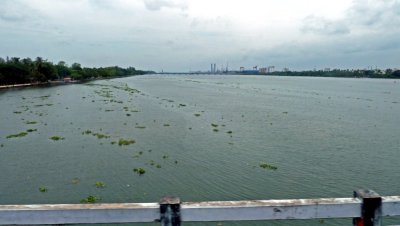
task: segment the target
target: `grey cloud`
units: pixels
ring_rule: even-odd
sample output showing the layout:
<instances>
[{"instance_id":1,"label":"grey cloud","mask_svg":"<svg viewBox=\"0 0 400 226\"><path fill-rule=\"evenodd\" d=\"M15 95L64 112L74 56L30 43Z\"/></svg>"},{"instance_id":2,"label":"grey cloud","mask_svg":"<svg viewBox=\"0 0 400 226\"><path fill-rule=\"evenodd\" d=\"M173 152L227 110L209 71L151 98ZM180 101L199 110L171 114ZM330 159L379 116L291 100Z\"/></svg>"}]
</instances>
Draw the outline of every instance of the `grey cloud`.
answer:
<instances>
[{"instance_id":1,"label":"grey cloud","mask_svg":"<svg viewBox=\"0 0 400 226\"><path fill-rule=\"evenodd\" d=\"M368 27L379 28L385 27L389 25L400 25L400 1L396 0L369 1L358 0L353 0L353 6L348 10L347 19L356 25Z\"/></svg>"},{"instance_id":2,"label":"grey cloud","mask_svg":"<svg viewBox=\"0 0 400 226\"><path fill-rule=\"evenodd\" d=\"M309 33L315 33L325 35L341 35L350 33L350 29L348 27L344 22L338 21L331 21L321 17L309 16L303 20L303 25L301 29L302 32Z\"/></svg>"},{"instance_id":3,"label":"grey cloud","mask_svg":"<svg viewBox=\"0 0 400 226\"><path fill-rule=\"evenodd\" d=\"M323 35L348 34L351 31L360 29L372 31L392 32L400 29L400 0L394 0L369 1L361 0L353 0L352 5L346 12L343 18L336 20L330 20L323 17L309 16L303 19L303 25L300 30L305 33L313 33Z\"/></svg>"},{"instance_id":4,"label":"grey cloud","mask_svg":"<svg viewBox=\"0 0 400 226\"><path fill-rule=\"evenodd\" d=\"M151 11L157 11L162 9L163 8L175 8L183 10L187 9L187 5L183 2L176 2L169 0L143 0L144 3L146 8L147 9Z\"/></svg>"},{"instance_id":5,"label":"grey cloud","mask_svg":"<svg viewBox=\"0 0 400 226\"><path fill-rule=\"evenodd\" d=\"M5 1L0 1L0 19L5 21L12 22L24 21L26 18L25 10L21 10L25 8L25 7L17 1L13 2L15 1L3 0Z\"/></svg>"}]
</instances>

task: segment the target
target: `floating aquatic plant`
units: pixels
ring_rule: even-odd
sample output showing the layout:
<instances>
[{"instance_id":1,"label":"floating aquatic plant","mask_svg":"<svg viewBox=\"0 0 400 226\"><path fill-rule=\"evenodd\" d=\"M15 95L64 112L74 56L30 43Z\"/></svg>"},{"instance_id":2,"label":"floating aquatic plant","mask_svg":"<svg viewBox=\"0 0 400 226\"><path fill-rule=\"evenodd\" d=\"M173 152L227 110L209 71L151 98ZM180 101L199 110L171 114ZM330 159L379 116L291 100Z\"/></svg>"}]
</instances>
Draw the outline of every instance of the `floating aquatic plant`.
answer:
<instances>
[{"instance_id":1,"label":"floating aquatic plant","mask_svg":"<svg viewBox=\"0 0 400 226\"><path fill-rule=\"evenodd\" d=\"M171 125L169 124L163 124L164 127L169 127Z\"/></svg>"},{"instance_id":2,"label":"floating aquatic plant","mask_svg":"<svg viewBox=\"0 0 400 226\"><path fill-rule=\"evenodd\" d=\"M29 124L37 124L37 122L35 121L27 121L24 123Z\"/></svg>"},{"instance_id":3,"label":"floating aquatic plant","mask_svg":"<svg viewBox=\"0 0 400 226\"><path fill-rule=\"evenodd\" d=\"M216 124L211 123L211 126L214 127L218 127L218 125Z\"/></svg>"},{"instance_id":4,"label":"floating aquatic plant","mask_svg":"<svg viewBox=\"0 0 400 226\"><path fill-rule=\"evenodd\" d=\"M198 117L202 114L197 113L195 113L194 116Z\"/></svg>"},{"instance_id":5,"label":"floating aquatic plant","mask_svg":"<svg viewBox=\"0 0 400 226\"><path fill-rule=\"evenodd\" d=\"M72 184L76 184L80 183L80 179L78 178L73 178L71 181Z\"/></svg>"},{"instance_id":6,"label":"floating aquatic plant","mask_svg":"<svg viewBox=\"0 0 400 226\"><path fill-rule=\"evenodd\" d=\"M27 131L28 133L37 131L37 129L28 129Z\"/></svg>"},{"instance_id":7,"label":"floating aquatic plant","mask_svg":"<svg viewBox=\"0 0 400 226\"><path fill-rule=\"evenodd\" d=\"M9 135L6 137L7 139L12 138L18 138L26 136L28 133L26 132L22 132L18 134L13 134Z\"/></svg>"},{"instance_id":8,"label":"floating aquatic plant","mask_svg":"<svg viewBox=\"0 0 400 226\"><path fill-rule=\"evenodd\" d=\"M110 138L110 136L103 134L98 133L94 133L93 136L95 136L99 139L108 138Z\"/></svg>"},{"instance_id":9,"label":"floating aquatic plant","mask_svg":"<svg viewBox=\"0 0 400 226\"><path fill-rule=\"evenodd\" d=\"M232 134L234 132L230 131L227 131L228 134Z\"/></svg>"},{"instance_id":10,"label":"floating aquatic plant","mask_svg":"<svg viewBox=\"0 0 400 226\"><path fill-rule=\"evenodd\" d=\"M101 200L102 199L95 196L91 195L90 194L87 198L81 199L81 201L79 202L84 203L95 203Z\"/></svg>"},{"instance_id":11,"label":"floating aquatic plant","mask_svg":"<svg viewBox=\"0 0 400 226\"><path fill-rule=\"evenodd\" d=\"M145 126L135 126L135 128L141 129L145 129L147 127Z\"/></svg>"},{"instance_id":12,"label":"floating aquatic plant","mask_svg":"<svg viewBox=\"0 0 400 226\"><path fill-rule=\"evenodd\" d=\"M95 183L95 186L98 188L104 188L105 187L105 183L99 181Z\"/></svg>"},{"instance_id":13,"label":"floating aquatic plant","mask_svg":"<svg viewBox=\"0 0 400 226\"><path fill-rule=\"evenodd\" d=\"M133 171L140 175L143 175L146 171L142 168L134 168Z\"/></svg>"},{"instance_id":14,"label":"floating aquatic plant","mask_svg":"<svg viewBox=\"0 0 400 226\"><path fill-rule=\"evenodd\" d=\"M43 193L48 191L48 188L44 186L40 186L42 187L39 187L39 191Z\"/></svg>"},{"instance_id":15,"label":"floating aquatic plant","mask_svg":"<svg viewBox=\"0 0 400 226\"><path fill-rule=\"evenodd\" d=\"M266 169L276 170L279 168L277 167L267 163L262 163L258 165L261 166L259 167Z\"/></svg>"},{"instance_id":16,"label":"floating aquatic plant","mask_svg":"<svg viewBox=\"0 0 400 226\"><path fill-rule=\"evenodd\" d=\"M184 107L187 105L185 104L179 104L179 106Z\"/></svg>"},{"instance_id":17,"label":"floating aquatic plant","mask_svg":"<svg viewBox=\"0 0 400 226\"><path fill-rule=\"evenodd\" d=\"M136 143L136 141L134 140L130 140L122 139L123 138L119 139L118 144L120 146L124 145L128 145Z\"/></svg>"},{"instance_id":18,"label":"floating aquatic plant","mask_svg":"<svg viewBox=\"0 0 400 226\"><path fill-rule=\"evenodd\" d=\"M57 136L53 136L48 139L50 139L54 141L64 140L66 138L58 136Z\"/></svg>"},{"instance_id":19,"label":"floating aquatic plant","mask_svg":"<svg viewBox=\"0 0 400 226\"><path fill-rule=\"evenodd\" d=\"M215 128L216 129L213 129L214 132L218 132L219 130Z\"/></svg>"}]
</instances>

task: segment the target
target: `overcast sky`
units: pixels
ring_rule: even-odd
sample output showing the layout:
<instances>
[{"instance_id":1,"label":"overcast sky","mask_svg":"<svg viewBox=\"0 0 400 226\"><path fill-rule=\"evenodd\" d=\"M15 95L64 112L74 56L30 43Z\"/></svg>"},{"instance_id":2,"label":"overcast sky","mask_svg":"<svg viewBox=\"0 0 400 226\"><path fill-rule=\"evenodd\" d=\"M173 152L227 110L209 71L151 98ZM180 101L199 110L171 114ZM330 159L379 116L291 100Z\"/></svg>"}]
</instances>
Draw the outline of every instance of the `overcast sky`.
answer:
<instances>
[{"instance_id":1,"label":"overcast sky","mask_svg":"<svg viewBox=\"0 0 400 226\"><path fill-rule=\"evenodd\" d=\"M199 0L0 0L0 57L12 56L33 58L39 56L54 62L63 60L70 64L78 61L84 66L134 66L141 69L172 71L210 70L210 63L216 63L218 67L229 64L229 68L238 70L241 65L247 68L273 65L278 69L285 67L296 70L328 68L365 68L370 67L387 68L400 67L400 0Z\"/></svg>"}]
</instances>

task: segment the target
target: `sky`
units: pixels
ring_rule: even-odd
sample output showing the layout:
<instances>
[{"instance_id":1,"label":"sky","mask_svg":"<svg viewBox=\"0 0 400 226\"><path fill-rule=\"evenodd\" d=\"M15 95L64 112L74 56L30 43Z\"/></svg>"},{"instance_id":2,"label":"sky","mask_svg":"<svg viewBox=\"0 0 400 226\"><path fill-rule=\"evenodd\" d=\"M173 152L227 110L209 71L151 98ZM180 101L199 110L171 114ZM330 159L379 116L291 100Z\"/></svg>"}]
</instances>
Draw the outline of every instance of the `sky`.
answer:
<instances>
[{"instance_id":1,"label":"sky","mask_svg":"<svg viewBox=\"0 0 400 226\"><path fill-rule=\"evenodd\" d=\"M78 62L87 67L119 66L124 67L132 66L145 70L180 72L210 70L210 64L215 63L219 68L228 66L230 70L237 70L241 67L247 68L273 66L278 70L285 68L292 70L306 70L330 68L350 69L379 68L400 68L400 0L198 0L0 0L0 57L35 57L40 56L55 63L62 60L70 64Z\"/></svg>"}]
</instances>

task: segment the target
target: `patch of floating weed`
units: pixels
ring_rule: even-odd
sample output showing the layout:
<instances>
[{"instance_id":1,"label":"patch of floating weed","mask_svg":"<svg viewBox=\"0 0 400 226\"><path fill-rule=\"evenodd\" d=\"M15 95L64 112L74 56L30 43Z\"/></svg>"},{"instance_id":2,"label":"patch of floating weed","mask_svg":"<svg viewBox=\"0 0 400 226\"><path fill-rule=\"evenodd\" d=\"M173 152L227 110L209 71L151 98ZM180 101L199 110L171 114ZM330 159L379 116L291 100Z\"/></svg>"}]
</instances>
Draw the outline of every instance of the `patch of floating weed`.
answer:
<instances>
[{"instance_id":1,"label":"patch of floating weed","mask_svg":"<svg viewBox=\"0 0 400 226\"><path fill-rule=\"evenodd\" d=\"M3 146L4 148L4 144L0 144L1 149Z\"/></svg>"},{"instance_id":2,"label":"patch of floating weed","mask_svg":"<svg viewBox=\"0 0 400 226\"><path fill-rule=\"evenodd\" d=\"M194 116L198 117L202 114L197 113L195 113Z\"/></svg>"},{"instance_id":3,"label":"patch of floating weed","mask_svg":"<svg viewBox=\"0 0 400 226\"><path fill-rule=\"evenodd\" d=\"M37 129L28 129L27 132L29 133L37 131Z\"/></svg>"},{"instance_id":4,"label":"patch of floating weed","mask_svg":"<svg viewBox=\"0 0 400 226\"><path fill-rule=\"evenodd\" d=\"M120 140L119 138L118 145L120 146L124 145L128 145L136 143L136 141L134 140L128 140L121 138Z\"/></svg>"},{"instance_id":5,"label":"patch of floating weed","mask_svg":"<svg viewBox=\"0 0 400 226\"><path fill-rule=\"evenodd\" d=\"M26 132L20 132L22 133L8 135L6 138L8 139L13 138L18 138L23 137L29 134Z\"/></svg>"},{"instance_id":6,"label":"patch of floating weed","mask_svg":"<svg viewBox=\"0 0 400 226\"><path fill-rule=\"evenodd\" d=\"M132 115L130 114L126 114L127 117L128 115L128 117Z\"/></svg>"},{"instance_id":7,"label":"patch of floating weed","mask_svg":"<svg viewBox=\"0 0 400 226\"><path fill-rule=\"evenodd\" d=\"M107 109L106 108L105 112L111 112L115 110Z\"/></svg>"},{"instance_id":8,"label":"patch of floating weed","mask_svg":"<svg viewBox=\"0 0 400 226\"><path fill-rule=\"evenodd\" d=\"M145 174L146 170L145 172L145 169L141 168L134 168L133 171L138 174L141 175Z\"/></svg>"},{"instance_id":9,"label":"patch of floating weed","mask_svg":"<svg viewBox=\"0 0 400 226\"><path fill-rule=\"evenodd\" d=\"M24 123L29 124L37 124L37 122L35 121L27 121Z\"/></svg>"},{"instance_id":10,"label":"patch of floating weed","mask_svg":"<svg viewBox=\"0 0 400 226\"><path fill-rule=\"evenodd\" d=\"M72 184L79 184L80 183L80 179L78 178L73 178L71 181Z\"/></svg>"},{"instance_id":11,"label":"patch of floating weed","mask_svg":"<svg viewBox=\"0 0 400 226\"><path fill-rule=\"evenodd\" d=\"M258 165L262 168L265 169L277 170L279 168L277 167L267 163L262 163Z\"/></svg>"},{"instance_id":12,"label":"patch of floating weed","mask_svg":"<svg viewBox=\"0 0 400 226\"><path fill-rule=\"evenodd\" d=\"M161 158L166 159L170 157L167 155L163 155L163 157Z\"/></svg>"},{"instance_id":13,"label":"patch of floating weed","mask_svg":"<svg viewBox=\"0 0 400 226\"><path fill-rule=\"evenodd\" d=\"M48 191L48 188L44 186L40 186L42 187L39 187L39 191L43 193Z\"/></svg>"},{"instance_id":14,"label":"patch of floating weed","mask_svg":"<svg viewBox=\"0 0 400 226\"><path fill-rule=\"evenodd\" d=\"M171 125L169 124L163 124L164 127L169 127Z\"/></svg>"},{"instance_id":15,"label":"patch of floating weed","mask_svg":"<svg viewBox=\"0 0 400 226\"><path fill-rule=\"evenodd\" d=\"M117 143L116 141L112 141L111 144L113 145Z\"/></svg>"},{"instance_id":16,"label":"patch of floating weed","mask_svg":"<svg viewBox=\"0 0 400 226\"><path fill-rule=\"evenodd\" d=\"M176 160L173 162L176 164L178 164L178 161Z\"/></svg>"},{"instance_id":17,"label":"patch of floating weed","mask_svg":"<svg viewBox=\"0 0 400 226\"><path fill-rule=\"evenodd\" d=\"M180 107L185 107L187 105L185 104L179 104Z\"/></svg>"},{"instance_id":18,"label":"patch of floating weed","mask_svg":"<svg viewBox=\"0 0 400 226\"><path fill-rule=\"evenodd\" d=\"M161 168L161 166L162 165L158 164L157 163L156 168Z\"/></svg>"},{"instance_id":19,"label":"patch of floating weed","mask_svg":"<svg viewBox=\"0 0 400 226\"><path fill-rule=\"evenodd\" d=\"M135 128L141 129L145 129L147 127L145 126L135 126Z\"/></svg>"},{"instance_id":20,"label":"patch of floating weed","mask_svg":"<svg viewBox=\"0 0 400 226\"><path fill-rule=\"evenodd\" d=\"M89 196L85 198L80 200L81 203L95 203L101 200L101 198L91 195L89 195Z\"/></svg>"},{"instance_id":21,"label":"patch of floating weed","mask_svg":"<svg viewBox=\"0 0 400 226\"><path fill-rule=\"evenodd\" d=\"M104 188L106 186L105 183L99 181L95 183L95 186L98 188Z\"/></svg>"},{"instance_id":22,"label":"patch of floating weed","mask_svg":"<svg viewBox=\"0 0 400 226\"><path fill-rule=\"evenodd\" d=\"M83 132L82 133L82 134L86 134L87 135L92 133L92 131L91 130L87 130Z\"/></svg>"},{"instance_id":23,"label":"patch of floating weed","mask_svg":"<svg viewBox=\"0 0 400 226\"><path fill-rule=\"evenodd\" d=\"M226 133L230 134L234 133L232 131L227 131Z\"/></svg>"},{"instance_id":24,"label":"patch of floating weed","mask_svg":"<svg viewBox=\"0 0 400 226\"><path fill-rule=\"evenodd\" d=\"M214 127L218 127L218 125L216 124L211 123L211 126Z\"/></svg>"},{"instance_id":25,"label":"patch of floating weed","mask_svg":"<svg viewBox=\"0 0 400 226\"><path fill-rule=\"evenodd\" d=\"M93 136L95 136L99 139L108 138L110 138L110 136L103 134L98 133L94 133Z\"/></svg>"},{"instance_id":26,"label":"patch of floating weed","mask_svg":"<svg viewBox=\"0 0 400 226\"><path fill-rule=\"evenodd\" d=\"M218 132L219 130L215 128L216 129L213 129L214 132Z\"/></svg>"},{"instance_id":27,"label":"patch of floating weed","mask_svg":"<svg viewBox=\"0 0 400 226\"><path fill-rule=\"evenodd\" d=\"M23 112L15 111L12 113L17 114L21 114Z\"/></svg>"},{"instance_id":28,"label":"patch of floating weed","mask_svg":"<svg viewBox=\"0 0 400 226\"><path fill-rule=\"evenodd\" d=\"M58 136L57 136L53 136L48 139L50 139L54 141L64 140L66 138Z\"/></svg>"}]
</instances>

